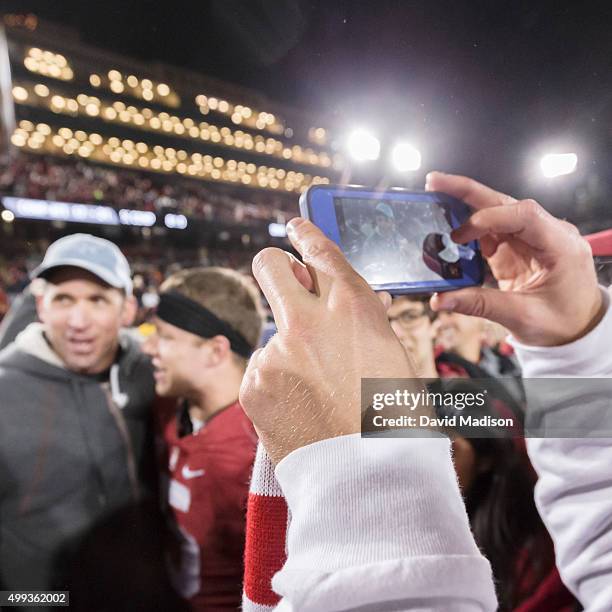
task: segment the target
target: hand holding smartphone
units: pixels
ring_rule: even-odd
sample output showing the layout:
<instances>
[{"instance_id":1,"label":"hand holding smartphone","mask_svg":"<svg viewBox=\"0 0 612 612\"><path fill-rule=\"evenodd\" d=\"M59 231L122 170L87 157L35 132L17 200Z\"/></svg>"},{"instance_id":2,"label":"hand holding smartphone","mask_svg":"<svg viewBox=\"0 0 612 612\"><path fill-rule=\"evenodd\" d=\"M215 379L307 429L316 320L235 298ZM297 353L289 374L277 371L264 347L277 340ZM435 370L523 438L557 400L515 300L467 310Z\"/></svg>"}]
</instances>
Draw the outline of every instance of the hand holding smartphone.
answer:
<instances>
[{"instance_id":1,"label":"hand holding smartphone","mask_svg":"<svg viewBox=\"0 0 612 612\"><path fill-rule=\"evenodd\" d=\"M309 188L300 198L301 215L308 218L339 246L353 267L364 277L374 290L385 290L392 294L429 293L452 290L481 284L483 279L483 262L477 240L461 246L451 239L450 233L470 216L470 211L466 204L446 194L435 192L420 192L397 189L378 191L362 187L319 185Z\"/></svg>"}]
</instances>

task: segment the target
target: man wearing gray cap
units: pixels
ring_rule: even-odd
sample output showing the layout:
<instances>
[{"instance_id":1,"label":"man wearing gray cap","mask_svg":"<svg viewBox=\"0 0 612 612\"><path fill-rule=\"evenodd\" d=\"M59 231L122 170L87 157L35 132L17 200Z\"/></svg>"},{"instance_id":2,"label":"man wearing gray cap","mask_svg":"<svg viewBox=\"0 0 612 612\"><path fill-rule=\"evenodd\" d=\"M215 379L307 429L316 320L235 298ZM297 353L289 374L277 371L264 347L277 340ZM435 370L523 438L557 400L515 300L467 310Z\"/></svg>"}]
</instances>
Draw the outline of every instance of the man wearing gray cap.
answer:
<instances>
[{"instance_id":1,"label":"man wearing gray cap","mask_svg":"<svg viewBox=\"0 0 612 612\"><path fill-rule=\"evenodd\" d=\"M64 588L72 549L78 546L81 536L112 513L139 500L149 473L154 476L150 422L154 388L150 361L120 328L131 325L136 311L128 262L117 246L106 240L85 234L74 234L56 241L48 249L41 265L31 275L44 281L35 301L40 322L31 323L0 355L0 575L0 590Z\"/></svg>"}]
</instances>

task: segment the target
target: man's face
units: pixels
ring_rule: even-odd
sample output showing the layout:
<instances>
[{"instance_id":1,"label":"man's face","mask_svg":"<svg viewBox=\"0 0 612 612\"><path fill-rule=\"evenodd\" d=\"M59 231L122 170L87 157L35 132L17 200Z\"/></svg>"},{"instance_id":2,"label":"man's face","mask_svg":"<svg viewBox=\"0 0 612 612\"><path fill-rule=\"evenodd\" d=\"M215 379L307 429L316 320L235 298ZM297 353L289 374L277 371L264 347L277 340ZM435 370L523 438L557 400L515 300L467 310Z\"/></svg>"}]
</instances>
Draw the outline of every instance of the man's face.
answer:
<instances>
[{"instance_id":1,"label":"man's face","mask_svg":"<svg viewBox=\"0 0 612 612\"><path fill-rule=\"evenodd\" d=\"M384 236L388 236L392 234L394 229L394 220L382 213L378 213L375 218L376 222L376 227L380 235Z\"/></svg>"},{"instance_id":2,"label":"man's face","mask_svg":"<svg viewBox=\"0 0 612 612\"><path fill-rule=\"evenodd\" d=\"M52 275L41 296L37 298L37 307L39 318L43 323L47 339L56 353L62 360L68 369L81 374L96 374L102 372L111 366L115 358L118 346L118 332L121 327L132 323L135 308L131 299L126 299L120 290L110 287L92 274L77 268L62 268Z\"/></svg>"},{"instance_id":3,"label":"man's face","mask_svg":"<svg viewBox=\"0 0 612 612\"><path fill-rule=\"evenodd\" d=\"M142 348L152 359L157 394L164 397L182 397L189 396L195 389L203 374L207 340L161 320L157 316L154 321L157 332L147 339Z\"/></svg>"},{"instance_id":4,"label":"man's face","mask_svg":"<svg viewBox=\"0 0 612 612\"><path fill-rule=\"evenodd\" d=\"M482 339L484 331L484 323L482 319L452 312L440 312L434 325L435 329L436 342L442 346L445 350L456 350L465 343L470 341L475 337Z\"/></svg>"},{"instance_id":5,"label":"man's face","mask_svg":"<svg viewBox=\"0 0 612 612\"><path fill-rule=\"evenodd\" d=\"M387 312L393 331L407 351L414 356L415 360L420 367L432 358L433 350L432 342L433 338L432 325L425 304L419 301L413 300L408 297L401 297L395 299Z\"/></svg>"}]
</instances>

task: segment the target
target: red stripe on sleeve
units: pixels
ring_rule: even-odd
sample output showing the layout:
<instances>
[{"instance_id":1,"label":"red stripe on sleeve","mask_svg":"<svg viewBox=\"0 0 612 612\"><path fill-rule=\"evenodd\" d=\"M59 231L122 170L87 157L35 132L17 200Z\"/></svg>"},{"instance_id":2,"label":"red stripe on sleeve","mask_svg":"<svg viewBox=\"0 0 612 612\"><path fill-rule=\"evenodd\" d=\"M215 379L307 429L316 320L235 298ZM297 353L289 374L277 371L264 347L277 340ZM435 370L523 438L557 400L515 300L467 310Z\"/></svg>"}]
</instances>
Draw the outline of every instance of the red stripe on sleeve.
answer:
<instances>
[{"instance_id":1,"label":"red stripe on sleeve","mask_svg":"<svg viewBox=\"0 0 612 612\"><path fill-rule=\"evenodd\" d=\"M285 546L287 523L287 506L284 497L255 495L251 493L248 497L245 555L244 592L251 601L261 605L275 606L281 598L271 590L271 582L273 575L281 569L286 559Z\"/></svg>"}]
</instances>

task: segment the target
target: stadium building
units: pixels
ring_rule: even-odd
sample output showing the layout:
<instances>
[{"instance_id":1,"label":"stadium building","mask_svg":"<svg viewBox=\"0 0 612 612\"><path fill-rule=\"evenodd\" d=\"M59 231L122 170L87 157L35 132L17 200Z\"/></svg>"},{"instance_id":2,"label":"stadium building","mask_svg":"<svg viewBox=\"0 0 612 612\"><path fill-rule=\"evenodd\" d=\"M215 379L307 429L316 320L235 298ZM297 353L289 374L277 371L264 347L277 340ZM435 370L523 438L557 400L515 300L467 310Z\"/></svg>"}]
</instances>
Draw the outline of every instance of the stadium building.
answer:
<instances>
[{"instance_id":1,"label":"stadium building","mask_svg":"<svg viewBox=\"0 0 612 612\"><path fill-rule=\"evenodd\" d=\"M161 64L148 65L85 45L71 29L39 22L34 15L7 15L0 43L3 160L0 166L1 214L6 256L20 256L42 251L47 243L63 234L82 231L108 236L134 256L187 263L246 264L254 252L268 244L284 244L284 223L298 212L298 197L309 185L337 181L344 165L328 131L305 113L273 103L260 94L181 69Z\"/></svg>"}]
</instances>

